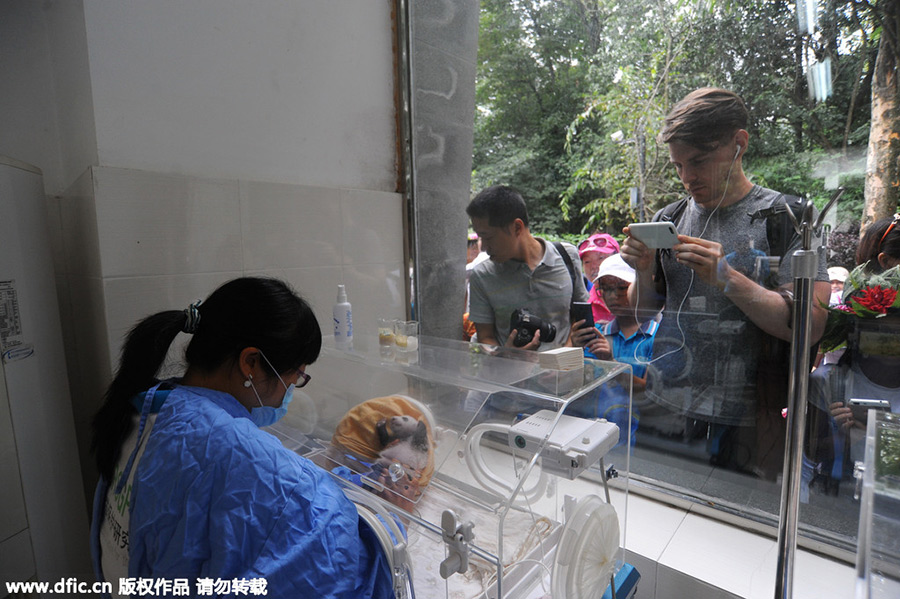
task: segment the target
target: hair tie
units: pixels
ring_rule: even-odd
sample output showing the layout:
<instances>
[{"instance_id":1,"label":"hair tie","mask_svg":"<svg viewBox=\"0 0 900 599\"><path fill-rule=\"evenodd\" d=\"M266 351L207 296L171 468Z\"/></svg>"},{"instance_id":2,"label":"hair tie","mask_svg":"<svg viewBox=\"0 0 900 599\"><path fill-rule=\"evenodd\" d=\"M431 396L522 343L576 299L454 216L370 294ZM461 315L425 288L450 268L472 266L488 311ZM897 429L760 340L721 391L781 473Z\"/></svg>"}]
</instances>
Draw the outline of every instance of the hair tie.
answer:
<instances>
[{"instance_id":1,"label":"hair tie","mask_svg":"<svg viewBox=\"0 0 900 599\"><path fill-rule=\"evenodd\" d=\"M196 333L200 322L200 318L199 307L202 301L203 300L197 300L188 307L184 312L186 319L182 329L183 333L192 334Z\"/></svg>"}]
</instances>

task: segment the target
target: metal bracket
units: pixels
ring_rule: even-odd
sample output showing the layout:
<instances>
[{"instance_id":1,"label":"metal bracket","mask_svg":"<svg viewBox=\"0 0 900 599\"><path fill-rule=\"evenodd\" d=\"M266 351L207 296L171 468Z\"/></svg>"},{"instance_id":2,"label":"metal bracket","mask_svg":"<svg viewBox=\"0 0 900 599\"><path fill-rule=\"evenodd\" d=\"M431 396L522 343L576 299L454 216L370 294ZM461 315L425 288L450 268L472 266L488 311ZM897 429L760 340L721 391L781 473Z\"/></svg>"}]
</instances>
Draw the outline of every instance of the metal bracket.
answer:
<instances>
[{"instance_id":1,"label":"metal bracket","mask_svg":"<svg viewBox=\"0 0 900 599\"><path fill-rule=\"evenodd\" d=\"M611 465L610 467L606 469L605 478L607 481L613 478L618 478L619 474L615 467L615 465Z\"/></svg>"},{"instance_id":2,"label":"metal bracket","mask_svg":"<svg viewBox=\"0 0 900 599\"><path fill-rule=\"evenodd\" d=\"M791 210L787 212L796 233L801 237L802 243L802 249L807 250L811 249L811 240L813 235L817 238L821 236L821 232L825 216L843 194L846 189L843 187L838 187L835 192L823 208L814 222L812 220L814 206L811 200L805 199L799 222Z\"/></svg>"},{"instance_id":3,"label":"metal bracket","mask_svg":"<svg viewBox=\"0 0 900 599\"><path fill-rule=\"evenodd\" d=\"M451 510L445 510L442 515L441 523L442 527L442 538L448 547L448 557L440 563L440 574L445 580L455 573L464 573L468 568L469 543L474 539L474 524L470 522L460 523L458 516Z\"/></svg>"},{"instance_id":4,"label":"metal bracket","mask_svg":"<svg viewBox=\"0 0 900 599\"><path fill-rule=\"evenodd\" d=\"M862 490L863 480L866 468L864 462L858 461L854 462L853 475L855 480L854 495L854 499L858 501L862 495Z\"/></svg>"}]
</instances>

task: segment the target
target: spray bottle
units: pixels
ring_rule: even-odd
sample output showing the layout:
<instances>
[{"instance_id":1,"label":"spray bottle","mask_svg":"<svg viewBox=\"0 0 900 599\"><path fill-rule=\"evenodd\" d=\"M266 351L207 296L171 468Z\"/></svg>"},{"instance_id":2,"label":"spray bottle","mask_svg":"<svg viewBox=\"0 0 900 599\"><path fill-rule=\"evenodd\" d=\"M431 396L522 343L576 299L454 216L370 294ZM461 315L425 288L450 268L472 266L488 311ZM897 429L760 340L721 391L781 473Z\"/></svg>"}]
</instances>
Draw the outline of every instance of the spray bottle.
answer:
<instances>
[{"instance_id":1,"label":"spray bottle","mask_svg":"<svg viewBox=\"0 0 900 599\"><path fill-rule=\"evenodd\" d=\"M333 309L334 331L334 336L335 346L339 349L351 349L353 333L351 304L349 303L344 285L338 285L337 299Z\"/></svg>"}]
</instances>

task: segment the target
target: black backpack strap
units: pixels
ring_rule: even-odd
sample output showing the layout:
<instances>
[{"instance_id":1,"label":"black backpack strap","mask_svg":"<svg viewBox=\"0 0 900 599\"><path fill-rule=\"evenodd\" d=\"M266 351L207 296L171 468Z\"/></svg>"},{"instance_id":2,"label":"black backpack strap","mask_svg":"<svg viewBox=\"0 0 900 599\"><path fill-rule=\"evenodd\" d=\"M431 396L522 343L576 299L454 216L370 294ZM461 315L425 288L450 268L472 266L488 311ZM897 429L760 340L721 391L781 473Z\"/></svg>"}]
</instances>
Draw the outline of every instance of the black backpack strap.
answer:
<instances>
[{"instance_id":1,"label":"black backpack strap","mask_svg":"<svg viewBox=\"0 0 900 599\"><path fill-rule=\"evenodd\" d=\"M570 275L572 282L572 298L570 299L570 303L574 300L574 296L576 289L576 280L575 269L571 258L561 242L553 242L553 244L560 256L565 263Z\"/></svg>"},{"instance_id":2,"label":"black backpack strap","mask_svg":"<svg viewBox=\"0 0 900 599\"><path fill-rule=\"evenodd\" d=\"M687 198L683 198L677 202L675 202L664 207L653 220L655 222L666 221L675 222L685 210L688 204Z\"/></svg>"},{"instance_id":3,"label":"black backpack strap","mask_svg":"<svg viewBox=\"0 0 900 599\"><path fill-rule=\"evenodd\" d=\"M761 218L766 218L766 231L770 254L783 259L796 235L792 220L786 211L790 210L793 214L795 219L799 221L803 208L804 203L801 197L786 195L779 195L768 208L749 214L752 223Z\"/></svg>"},{"instance_id":4,"label":"black backpack strap","mask_svg":"<svg viewBox=\"0 0 900 599\"><path fill-rule=\"evenodd\" d=\"M677 221L684 212L688 204L688 199L684 198L680 200L664 207L652 220L654 222L672 222L677 225ZM655 265L654 278L656 282L658 293L665 295L666 282L661 260L661 252L669 252L672 250L666 249L656 250L655 259Z\"/></svg>"}]
</instances>

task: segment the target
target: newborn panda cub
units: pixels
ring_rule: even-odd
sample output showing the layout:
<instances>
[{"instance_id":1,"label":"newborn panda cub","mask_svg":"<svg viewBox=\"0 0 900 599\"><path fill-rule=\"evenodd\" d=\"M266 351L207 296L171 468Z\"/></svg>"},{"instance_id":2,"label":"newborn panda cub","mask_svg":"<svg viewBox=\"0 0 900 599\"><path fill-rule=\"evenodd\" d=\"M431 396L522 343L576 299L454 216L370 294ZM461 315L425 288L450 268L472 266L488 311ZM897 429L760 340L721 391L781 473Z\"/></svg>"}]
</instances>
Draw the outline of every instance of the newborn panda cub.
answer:
<instances>
[{"instance_id":1,"label":"newborn panda cub","mask_svg":"<svg viewBox=\"0 0 900 599\"><path fill-rule=\"evenodd\" d=\"M428 463L429 445L426 425L424 421L415 419L407 415L402 415L380 420L376 425L376 430L380 442L383 448L379 453L379 457L376 463L385 469L393 463L402 464L408 475L413 474L417 476Z\"/></svg>"}]
</instances>

